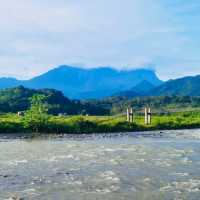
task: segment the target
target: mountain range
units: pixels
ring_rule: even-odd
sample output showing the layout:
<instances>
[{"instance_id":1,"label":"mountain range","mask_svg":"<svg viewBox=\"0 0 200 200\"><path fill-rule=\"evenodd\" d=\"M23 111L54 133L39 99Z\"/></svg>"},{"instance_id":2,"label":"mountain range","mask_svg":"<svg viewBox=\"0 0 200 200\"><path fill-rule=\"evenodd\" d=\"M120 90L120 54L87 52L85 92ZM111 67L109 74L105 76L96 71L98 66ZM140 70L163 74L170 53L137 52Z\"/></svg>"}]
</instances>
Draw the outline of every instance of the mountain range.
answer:
<instances>
[{"instance_id":1,"label":"mountain range","mask_svg":"<svg viewBox=\"0 0 200 200\"><path fill-rule=\"evenodd\" d=\"M39 76L33 78L29 80L19 80L12 78L0 78L0 89L22 86L29 88L37 89L48 88L55 89L63 92L65 96L70 98L77 99L103 98L114 94L121 91L125 91L135 87L145 81L154 86L159 86L162 82L157 76L154 71L147 69L125 70L120 70L120 71L110 67L102 67L90 69L86 69L63 65L49 71Z\"/></svg>"},{"instance_id":2,"label":"mountain range","mask_svg":"<svg viewBox=\"0 0 200 200\"><path fill-rule=\"evenodd\" d=\"M164 82L159 79L154 71L149 69L121 70L117 70L113 68L109 67L102 67L90 69L85 69L66 65L62 65L47 72L39 76L33 78L29 80L18 80L14 78L0 78L0 89L10 88L19 86L23 86L27 88L36 89L41 89L46 88L58 90L62 92L67 97L74 99L100 99L111 96L121 96L131 98L138 96L169 96L173 95L186 96L200 96L200 75L194 76L185 77L177 79Z\"/></svg>"}]
</instances>

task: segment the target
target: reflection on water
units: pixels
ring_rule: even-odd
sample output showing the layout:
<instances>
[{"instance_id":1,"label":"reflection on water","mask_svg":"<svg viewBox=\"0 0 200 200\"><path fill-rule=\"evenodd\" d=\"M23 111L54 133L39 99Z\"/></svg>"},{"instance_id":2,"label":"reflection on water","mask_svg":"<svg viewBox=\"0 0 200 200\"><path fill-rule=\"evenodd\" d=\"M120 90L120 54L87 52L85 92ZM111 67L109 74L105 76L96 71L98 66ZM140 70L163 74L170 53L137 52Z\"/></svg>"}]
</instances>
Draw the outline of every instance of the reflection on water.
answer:
<instances>
[{"instance_id":1,"label":"reflection on water","mask_svg":"<svg viewBox=\"0 0 200 200\"><path fill-rule=\"evenodd\" d=\"M188 130L184 131L172 131L144 133L136 133L120 135L113 135L71 136L60 139L42 139L34 140L0 139L0 199L7 199L14 195L25 199L56 200L117 200L147 200L169 200L188 199L194 200L199 199L200 195L200 130Z\"/></svg>"}]
</instances>

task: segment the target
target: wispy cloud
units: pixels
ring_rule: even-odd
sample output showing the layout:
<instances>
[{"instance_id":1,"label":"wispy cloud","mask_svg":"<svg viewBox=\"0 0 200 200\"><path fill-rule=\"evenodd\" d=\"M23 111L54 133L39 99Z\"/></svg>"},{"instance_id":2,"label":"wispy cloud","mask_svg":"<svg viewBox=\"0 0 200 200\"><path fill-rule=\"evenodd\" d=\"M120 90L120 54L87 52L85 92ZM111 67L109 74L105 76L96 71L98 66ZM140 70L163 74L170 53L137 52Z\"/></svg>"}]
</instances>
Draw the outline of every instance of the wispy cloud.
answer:
<instances>
[{"instance_id":1,"label":"wispy cloud","mask_svg":"<svg viewBox=\"0 0 200 200\"><path fill-rule=\"evenodd\" d=\"M181 76L185 74L200 73L198 56L199 52L198 47L199 40L198 35L199 31L196 27L198 21L200 17L196 10L200 5L197 1L191 0L188 4L178 0L123 0L85 0L45 0L41 1L37 0L2 0L0 10L0 29L1 33L0 42L0 75L8 75L13 74L19 77L27 78L43 72L59 64L84 63L84 66L93 66L112 65L119 68L145 66L153 63L162 78Z\"/></svg>"}]
</instances>

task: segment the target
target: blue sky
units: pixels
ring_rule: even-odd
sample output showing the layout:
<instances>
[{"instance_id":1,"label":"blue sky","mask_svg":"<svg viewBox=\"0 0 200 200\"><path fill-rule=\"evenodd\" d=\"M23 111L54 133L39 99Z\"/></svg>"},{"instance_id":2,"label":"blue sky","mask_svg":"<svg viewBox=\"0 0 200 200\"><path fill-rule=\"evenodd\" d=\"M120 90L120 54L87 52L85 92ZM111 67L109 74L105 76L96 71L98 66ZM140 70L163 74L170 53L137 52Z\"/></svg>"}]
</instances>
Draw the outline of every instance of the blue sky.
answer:
<instances>
[{"instance_id":1,"label":"blue sky","mask_svg":"<svg viewBox=\"0 0 200 200\"><path fill-rule=\"evenodd\" d=\"M56 66L63 64L73 65L86 67L101 66L114 66L119 69L145 67L152 66L163 80L188 75L200 74L200 28L199 24L200 18L200 0L88 0L9 0L5 1L1 0L0 15L0 76L12 76L25 79L29 78L44 72Z\"/></svg>"}]
</instances>

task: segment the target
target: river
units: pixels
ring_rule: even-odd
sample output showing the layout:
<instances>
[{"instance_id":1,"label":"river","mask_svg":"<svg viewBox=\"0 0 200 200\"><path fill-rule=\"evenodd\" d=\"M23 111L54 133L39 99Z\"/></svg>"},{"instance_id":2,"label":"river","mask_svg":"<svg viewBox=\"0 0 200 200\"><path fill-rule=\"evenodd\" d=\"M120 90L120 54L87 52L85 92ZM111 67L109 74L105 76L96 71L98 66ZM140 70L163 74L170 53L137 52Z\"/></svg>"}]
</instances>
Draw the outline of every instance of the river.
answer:
<instances>
[{"instance_id":1,"label":"river","mask_svg":"<svg viewBox=\"0 0 200 200\"><path fill-rule=\"evenodd\" d=\"M171 131L121 134L84 135L80 136L74 135L70 135L63 138L17 139L8 138L1 136L0 143L0 200L12 199L10 197L14 196L29 200L134 200L196 200L200 199L200 130L195 130Z\"/></svg>"}]
</instances>

